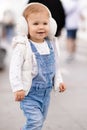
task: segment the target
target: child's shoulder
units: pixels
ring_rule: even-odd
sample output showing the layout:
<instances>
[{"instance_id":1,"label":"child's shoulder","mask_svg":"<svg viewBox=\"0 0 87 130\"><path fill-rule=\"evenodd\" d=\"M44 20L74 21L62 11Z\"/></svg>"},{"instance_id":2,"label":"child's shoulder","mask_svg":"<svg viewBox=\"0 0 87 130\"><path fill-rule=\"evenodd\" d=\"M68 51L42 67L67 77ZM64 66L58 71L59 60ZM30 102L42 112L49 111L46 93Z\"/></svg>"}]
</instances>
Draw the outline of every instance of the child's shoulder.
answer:
<instances>
[{"instance_id":1,"label":"child's shoulder","mask_svg":"<svg viewBox=\"0 0 87 130\"><path fill-rule=\"evenodd\" d=\"M25 44L25 47L28 42L28 40L26 36L20 36L22 35L18 36L15 36L12 41L12 48L15 48L17 46L21 46L22 47L23 45L23 48Z\"/></svg>"},{"instance_id":2,"label":"child's shoulder","mask_svg":"<svg viewBox=\"0 0 87 130\"><path fill-rule=\"evenodd\" d=\"M59 46L59 41L57 37L52 37L54 38L48 40L54 45L52 46L57 46L55 47Z\"/></svg>"},{"instance_id":3,"label":"child's shoulder","mask_svg":"<svg viewBox=\"0 0 87 130\"><path fill-rule=\"evenodd\" d=\"M57 55L60 55L59 45L59 41L57 37L54 37L50 40L51 42L55 52L59 54Z\"/></svg>"}]
</instances>

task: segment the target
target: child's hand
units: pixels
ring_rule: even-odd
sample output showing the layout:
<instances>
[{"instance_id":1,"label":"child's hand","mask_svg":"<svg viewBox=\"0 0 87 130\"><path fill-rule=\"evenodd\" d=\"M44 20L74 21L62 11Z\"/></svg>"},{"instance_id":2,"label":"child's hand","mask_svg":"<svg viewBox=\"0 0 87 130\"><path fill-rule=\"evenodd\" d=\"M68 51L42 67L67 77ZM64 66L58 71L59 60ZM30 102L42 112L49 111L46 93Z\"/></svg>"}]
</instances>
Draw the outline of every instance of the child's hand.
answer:
<instances>
[{"instance_id":1,"label":"child's hand","mask_svg":"<svg viewBox=\"0 0 87 130\"><path fill-rule=\"evenodd\" d=\"M66 88L64 83L60 83L59 88L59 92L63 92L67 89Z\"/></svg>"},{"instance_id":2,"label":"child's hand","mask_svg":"<svg viewBox=\"0 0 87 130\"><path fill-rule=\"evenodd\" d=\"M15 99L15 101L20 101L24 99L25 95L25 91L24 90L20 90L14 93Z\"/></svg>"}]
</instances>

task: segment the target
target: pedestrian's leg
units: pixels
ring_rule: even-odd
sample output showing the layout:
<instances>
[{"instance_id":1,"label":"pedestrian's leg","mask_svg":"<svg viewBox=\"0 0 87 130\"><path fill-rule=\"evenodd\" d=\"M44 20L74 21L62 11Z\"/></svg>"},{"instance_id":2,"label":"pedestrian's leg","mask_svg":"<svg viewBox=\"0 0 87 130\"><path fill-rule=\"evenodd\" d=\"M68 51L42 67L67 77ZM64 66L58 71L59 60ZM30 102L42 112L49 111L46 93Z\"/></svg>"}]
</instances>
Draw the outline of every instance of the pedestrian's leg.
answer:
<instances>
[{"instance_id":1,"label":"pedestrian's leg","mask_svg":"<svg viewBox=\"0 0 87 130\"><path fill-rule=\"evenodd\" d=\"M67 41L67 50L70 54L75 53L76 49L75 39L71 38L68 38Z\"/></svg>"}]
</instances>

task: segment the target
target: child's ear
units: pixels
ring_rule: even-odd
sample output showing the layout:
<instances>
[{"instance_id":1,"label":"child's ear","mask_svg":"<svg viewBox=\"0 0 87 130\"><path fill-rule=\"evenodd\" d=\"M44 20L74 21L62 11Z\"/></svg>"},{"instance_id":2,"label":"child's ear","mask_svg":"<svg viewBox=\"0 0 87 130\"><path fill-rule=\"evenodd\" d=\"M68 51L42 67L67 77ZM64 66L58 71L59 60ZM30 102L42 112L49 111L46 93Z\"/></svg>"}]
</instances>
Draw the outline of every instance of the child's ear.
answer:
<instances>
[{"instance_id":1,"label":"child's ear","mask_svg":"<svg viewBox=\"0 0 87 130\"><path fill-rule=\"evenodd\" d=\"M22 16L20 16L17 20L15 30L17 35L23 35L27 36L28 34L28 25L26 19Z\"/></svg>"}]
</instances>

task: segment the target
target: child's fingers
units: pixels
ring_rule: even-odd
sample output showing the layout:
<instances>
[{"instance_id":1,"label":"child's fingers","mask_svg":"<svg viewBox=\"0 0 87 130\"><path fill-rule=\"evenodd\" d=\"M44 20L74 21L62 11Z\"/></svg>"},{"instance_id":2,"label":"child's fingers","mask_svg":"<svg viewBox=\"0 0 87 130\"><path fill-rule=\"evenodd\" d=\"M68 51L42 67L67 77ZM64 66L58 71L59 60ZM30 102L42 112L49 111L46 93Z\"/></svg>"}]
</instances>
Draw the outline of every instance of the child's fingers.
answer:
<instances>
[{"instance_id":1,"label":"child's fingers","mask_svg":"<svg viewBox=\"0 0 87 130\"><path fill-rule=\"evenodd\" d=\"M25 92L23 91L18 91L14 93L15 99L15 101L19 101L23 100L25 96Z\"/></svg>"},{"instance_id":2,"label":"child's fingers","mask_svg":"<svg viewBox=\"0 0 87 130\"><path fill-rule=\"evenodd\" d=\"M24 96L16 95L15 97L15 101L20 101L24 99Z\"/></svg>"},{"instance_id":3,"label":"child's fingers","mask_svg":"<svg viewBox=\"0 0 87 130\"><path fill-rule=\"evenodd\" d=\"M66 90L65 86L60 86L59 88L59 92L64 92Z\"/></svg>"}]
</instances>

